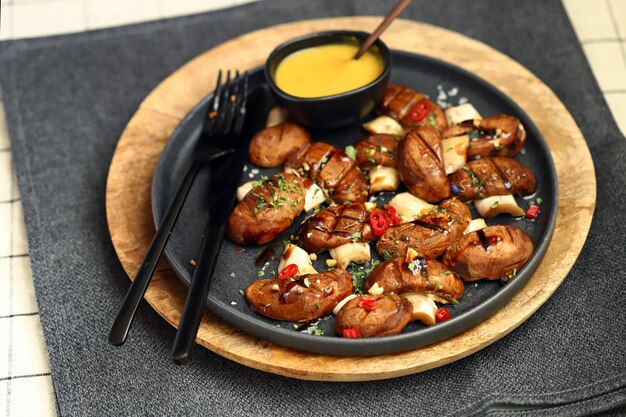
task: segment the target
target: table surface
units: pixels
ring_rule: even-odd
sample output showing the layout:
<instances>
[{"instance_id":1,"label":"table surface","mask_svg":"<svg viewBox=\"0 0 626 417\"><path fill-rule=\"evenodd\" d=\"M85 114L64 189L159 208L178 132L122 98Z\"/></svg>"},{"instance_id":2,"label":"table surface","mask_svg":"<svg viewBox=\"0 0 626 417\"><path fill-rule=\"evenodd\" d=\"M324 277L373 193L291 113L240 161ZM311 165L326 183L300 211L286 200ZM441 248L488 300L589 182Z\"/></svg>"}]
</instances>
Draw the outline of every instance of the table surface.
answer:
<instances>
[{"instance_id":1,"label":"table surface","mask_svg":"<svg viewBox=\"0 0 626 417\"><path fill-rule=\"evenodd\" d=\"M45 344L42 333L33 284L21 202L11 158L11 151L0 94L0 415L11 416L33 415L44 416L57 415ZM245 3L251 0L217 0L210 3L190 0L181 1L151 0L136 2L121 0L102 2L94 0L52 0L44 2L31 2L27 0L0 0L2 11L0 15L0 40L23 38L89 30L201 12ZM626 134L626 0L606 0L595 2L579 0L562 0L565 6L602 92L622 132Z\"/></svg>"}]
</instances>

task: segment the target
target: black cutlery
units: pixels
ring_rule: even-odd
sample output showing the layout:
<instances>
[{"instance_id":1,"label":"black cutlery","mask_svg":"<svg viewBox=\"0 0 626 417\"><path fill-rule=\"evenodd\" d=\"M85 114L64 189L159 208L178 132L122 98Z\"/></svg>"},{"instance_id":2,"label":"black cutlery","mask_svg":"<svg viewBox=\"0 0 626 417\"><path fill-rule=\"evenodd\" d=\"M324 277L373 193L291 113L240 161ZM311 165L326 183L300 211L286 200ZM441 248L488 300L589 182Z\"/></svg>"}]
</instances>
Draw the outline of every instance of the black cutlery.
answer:
<instances>
[{"instance_id":1,"label":"black cutlery","mask_svg":"<svg viewBox=\"0 0 626 417\"><path fill-rule=\"evenodd\" d=\"M238 71L232 80L230 71L227 72L225 84L222 84L222 71L218 75L216 88L202 128L202 132L195 146L194 153L194 161L184 177L158 228L134 279L120 307L108 337L109 342L114 345L124 344L139 304L143 298L156 267L196 176L200 169L209 162L213 164L235 152L234 142L240 133L242 128L248 89L248 78L246 72L240 77Z\"/></svg>"},{"instance_id":2,"label":"black cutlery","mask_svg":"<svg viewBox=\"0 0 626 417\"><path fill-rule=\"evenodd\" d=\"M266 106L267 91L259 88L250 94L248 106L248 113L243 131L234 145L238 148L234 154L216 162L211 165L208 191L211 196L208 209L209 216L203 236L200 252L197 257L197 263L192 276L184 309L179 324L172 351L172 357L176 363L183 363L189 360L195 341L205 306L213 273L225 233L229 216L236 197L236 191L241 179L241 174L247 158L249 140L260 127L264 121L264 115L263 110ZM243 117L239 117L239 121L243 121Z\"/></svg>"}]
</instances>

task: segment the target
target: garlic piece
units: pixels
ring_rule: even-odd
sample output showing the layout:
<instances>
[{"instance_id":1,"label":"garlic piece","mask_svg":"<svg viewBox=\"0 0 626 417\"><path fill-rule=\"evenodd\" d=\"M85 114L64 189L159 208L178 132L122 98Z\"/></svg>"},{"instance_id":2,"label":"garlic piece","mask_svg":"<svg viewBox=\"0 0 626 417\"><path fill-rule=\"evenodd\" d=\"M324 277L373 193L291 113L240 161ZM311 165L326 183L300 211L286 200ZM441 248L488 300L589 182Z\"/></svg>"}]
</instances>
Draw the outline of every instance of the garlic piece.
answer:
<instances>
[{"instance_id":1,"label":"garlic piece","mask_svg":"<svg viewBox=\"0 0 626 417\"><path fill-rule=\"evenodd\" d=\"M365 263L371 261L370 246L368 242L360 242L358 243L347 243L332 249L329 252L331 257L336 260L338 268L344 269L352 262L359 264Z\"/></svg>"},{"instance_id":2,"label":"garlic piece","mask_svg":"<svg viewBox=\"0 0 626 417\"><path fill-rule=\"evenodd\" d=\"M370 193L374 193L380 191L393 191L397 189L400 183L400 180L398 170L392 167L376 166L369 171Z\"/></svg>"},{"instance_id":3,"label":"garlic piece","mask_svg":"<svg viewBox=\"0 0 626 417\"><path fill-rule=\"evenodd\" d=\"M365 202L364 204L365 208L367 211L371 211L378 207L376 202Z\"/></svg>"},{"instance_id":4,"label":"garlic piece","mask_svg":"<svg viewBox=\"0 0 626 417\"><path fill-rule=\"evenodd\" d=\"M519 207L515 199L512 195L502 195L500 196L493 196L483 199L474 201L474 204L477 211L483 218L489 218L504 213L514 216L525 216L525 211Z\"/></svg>"},{"instance_id":5,"label":"garlic piece","mask_svg":"<svg viewBox=\"0 0 626 417\"><path fill-rule=\"evenodd\" d=\"M271 127L287 121L288 119L286 110L282 108L277 106L277 107L272 108L268 114L266 121L266 127Z\"/></svg>"},{"instance_id":6,"label":"garlic piece","mask_svg":"<svg viewBox=\"0 0 626 417\"><path fill-rule=\"evenodd\" d=\"M467 157L467 150L469 146L469 135L463 135L454 137L448 138L442 140L443 158L443 164L445 172L448 175L457 171L465 165Z\"/></svg>"},{"instance_id":7,"label":"garlic piece","mask_svg":"<svg viewBox=\"0 0 626 417\"><path fill-rule=\"evenodd\" d=\"M237 197L238 201L241 201L249 191L253 188L254 188L254 185L253 185L255 181L250 181L243 184L237 188Z\"/></svg>"},{"instance_id":8,"label":"garlic piece","mask_svg":"<svg viewBox=\"0 0 626 417\"><path fill-rule=\"evenodd\" d=\"M371 121L363 124L363 128L369 132L373 134L389 134L401 136L404 135L404 130L400 124L394 119L388 116L380 116Z\"/></svg>"},{"instance_id":9,"label":"garlic piece","mask_svg":"<svg viewBox=\"0 0 626 417\"><path fill-rule=\"evenodd\" d=\"M308 211L318 207L320 205L327 199L323 191L317 184L313 183L306 191L305 196L304 210Z\"/></svg>"},{"instance_id":10,"label":"garlic piece","mask_svg":"<svg viewBox=\"0 0 626 417\"><path fill-rule=\"evenodd\" d=\"M487 227L487 225L484 219L482 218L479 218L471 220L466 229L463 233L465 235L470 233Z\"/></svg>"},{"instance_id":11,"label":"garlic piece","mask_svg":"<svg viewBox=\"0 0 626 417\"><path fill-rule=\"evenodd\" d=\"M380 286L379 286L378 282L375 282L370 288L368 291L369 294L374 295L380 295L384 293L384 287Z\"/></svg>"},{"instance_id":12,"label":"garlic piece","mask_svg":"<svg viewBox=\"0 0 626 417\"><path fill-rule=\"evenodd\" d=\"M435 314L437 310L437 307L434 301L424 294L418 293L405 293L400 295L412 303L413 307L413 320L419 320L424 324L430 326L436 324L436 319Z\"/></svg>"},{"instance_id":13,"label":"garlic piece","mask_svg":"<svg viewBox=\"0 0 626 417\"><path fill-rule=\"evenodd\" d=\"M315 274L317 273L312 264L308 253L300 247L290 243L285 248L278 266L278 271L280 271L286 266L290 264L295 264L298 268L298 275L311 274Z\"/></svg>"},{"instance_id":14,"label":"garlic piece","mask_svg":"<svg viewBox=\"0 0 626 417\"><path fill-rule=\"evenodd\" d=\"M478 119L482 119L481 115L476 110L471 103L466 103L458 106L448 107L444 112L449 125L453 125L468 120Z\"/></svg>"},{"instance_id":15,"label":"garlic piece","mask_svg":"<svg viewBox=\"0 0 626 417\"><path fill-rule=\"evenodd\" d=\"M357 297L356 296L355 294L350 294L337 304L333 310L333 314L336 315L339 313L339 312L347 302Z\"/></svg>"},{"instance_id":16,"label":"garlic piece","mask_svg":"<svg viewBox=\"0 0 626 417\"><path fill-rule=\"evenodd\" d=\"M388 204L396 209L399 216L402 220L402 222L409 222L417 219L427 214L435 208L435 206L407 192L397 194L391 199Z\"/></svg>"}]
</instances>

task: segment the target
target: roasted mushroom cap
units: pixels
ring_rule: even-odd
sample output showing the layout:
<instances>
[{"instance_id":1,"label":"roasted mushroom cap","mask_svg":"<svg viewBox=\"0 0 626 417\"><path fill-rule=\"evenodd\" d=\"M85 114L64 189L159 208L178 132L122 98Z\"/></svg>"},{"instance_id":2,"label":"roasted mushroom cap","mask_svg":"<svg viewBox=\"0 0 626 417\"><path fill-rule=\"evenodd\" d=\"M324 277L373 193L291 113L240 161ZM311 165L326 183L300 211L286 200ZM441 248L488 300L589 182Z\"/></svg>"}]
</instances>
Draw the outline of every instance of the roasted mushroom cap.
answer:
<instances>
[{"instance_id":1,"label":"roasted mushroom cap","mask_svg":"<svg viewBox=\"0 0 626 417\"><path fill-rule=\"evenodd\" d=\"M465 204L456 198L443 201L432 213L413 221L389 227L376 243L376 251L386 259L405 256L409 248L414 249L419 256L435 259L441 255L449 245L461 237L471 219L471 213Z\"/></svg>"},{"instance_id":2,"label":"roasted mushroom cap","mask_svg":"<svg viewBox=\"0 0 626 417\"><path fill-rule=\"evenodd\" d=\"M399 333L411 320L413 311L412 304L407 300L395 294L373 295L359 296L347 302L339 312L336 318L336 330L339 335L342 335L344 329L358 329L360 337L374 337L391 335Z\"/></svg>"},{"instance_id":3,"label":"roasted mushroom cap","mask_svg":"<svg viewBox=\"0 0 626 417\"><path fill-rule=\"evenodd\" d=\"M317 274L302 275L293 279L277 280L256 280L246 290L246 297L248 301L259 313L275 319L288 321L305 322L331 313L334 307L352 292L352 280L350 274L344 270L337 269Z\"/></svg>"},{"instance_id":4,"label":"roasted mushroom cap","mask_svg":"<svg viewBox=\"0 0 626 417\"><path fill-rule=\"evenodd\" d=\"M310 253L317 253L340 246L347 243L356 242L368 242L374 240L375 238L368 220L370 213L365 207L363 203L351 203L353 204L335 206L322 210L316 214L308 218L303 224L298 235L298 245Z\"/></svg>"},{"instance_id":5,"label":"roasted mushroom cap","mask_svg":"<svg viewBox=\"0 0 626 417\"><path fill-rule=\"evenodd\" d=\"M249 151L250 161L254 164L263 167L276 167L282 165L290 154L300 147L310 142L310 135L308 131L293 122L285 122L264 129L257 133L252 139L249 146Z\"/></svg>"},{"instance_id":6,"label":"roasted mushroom cap","mask_svg":"<svg viewBox=\"0 0 626 417\"><path fill-rule=\"evenodd\" d=\"M386 134L376 134L365 137L355 144L356 154L356 159L357 163L361 169L368 170L376 166L397 167L397 160L396 158L398 142L400 138L396 135Z\"/></svg>"},{"instance_id":7,"label":"roasted mushroom cap","mask_svg":"<svg viewBox=\"0 0 626 417\"><path fill-rule=\"evenodd\" d=\"M448 124L444 113L438 105L423 94L415 91L403 85L389 85L385 91L383 101L379 110L381 113L389 116L400 122L400 124L406 128L411 128L417 126L429 126L441 131L447 128Z\"/></svg>"},{"instance_id":8,"label":"roasted mushroom cap","mask_svg":"<svg viewBox=\"0 0 626 417\"><path fill-rule=\"evenodd\" d=\"M486 158L469 162L464 168L450 175L450 186L454 194L466 201L497 195L502 195L518 193L524 195L531 194L535 189L536 182L532 172L514 159L502 157Z\"/></svg>"},{"instance_id":9,"label":"roasted mushroom cap","mask_svg":"<svg viewBox=\"0 0 626 417\"><path fill-rule=\"evenodd\" d=\"M450 186L443 166L441 140L436 130L431 127L419 126L408 131L398 144L398 167L400 178L412 194L429 202L438 202L450 196Z\"/></svg>"},{"instance_id":10,"label":"roasted mushroom cap","mask_svg":"<svg viewBox=\"0 0 626 417\"><path fill-rule=\"evenodd\" d=\"M266 243L274 239L276 235L288 228L296 217L303 210L305 192L303 182L299 177L286 173L279 173L267 180L260 180L245 196L234 209L229 218L227 233L227 237L234 242L242 245Z\"/></svg>"},{"instance_id":11,"label":"roasted mushroom cap","mask_svg":"<svg viewBox=\"0 0 626 417\"><path fill-rule=\"evenodd\" d=\"M403 257L384 262L380 264L372 270L365 283L365 289L368 290L376 284L378 288L382 288L384 292L392 292L400 294L407 292L413 292L424 293L435 301L445 303L454 303L462 297L464 290L463 281L453 272L440 262L420 257L409 260Z\"/></svg>"},{"instance_id":12,"label":"roasted mushroom cap","mask_svg":"<svg viewBox=\"0 0 626 417\"><path fill-rule=\"evenodd\" d=\"M483 157L492 157L496 156L507 157L515 157L525 144L526 132L520 121L516 117L503 114L482 119L466 120L445 130L442 134L444 138L463 135L467 134L470 139L467 155L468 159L475 159Z\"/></svg>"},{"instance_id":13,"label":"roasted mushroom cap","mask_svg":"<svg viewBox=\"0 0 626 417\"><path fill-rule=\"evenodd\" d=\"M497 225L487 227L468 234L464 236L448 248L444 255L442 260L445 265L459 274L464 281L472 281L484 278L490 280L502 279L506 281L513 278L530 258L534 250L534 244L529 236L517 227L504 225Z\"/></svg>"},{"instance_id":14,"label":"roasted mushroom cap","mask_svg":"<svg viewBox=\"0 0 626 417\"><path fill-rule=\"evenodd\" d=\"M296 171L302 176L310 178L328 193L334 201L341 204L345 201L354 202L365 202L368 196L367 182L365 176L358 168L355 161L348 157L343 150L322 142L315 142L303 146L291 155L285 163L285 171Z\"/></svg>"}]
</instances>

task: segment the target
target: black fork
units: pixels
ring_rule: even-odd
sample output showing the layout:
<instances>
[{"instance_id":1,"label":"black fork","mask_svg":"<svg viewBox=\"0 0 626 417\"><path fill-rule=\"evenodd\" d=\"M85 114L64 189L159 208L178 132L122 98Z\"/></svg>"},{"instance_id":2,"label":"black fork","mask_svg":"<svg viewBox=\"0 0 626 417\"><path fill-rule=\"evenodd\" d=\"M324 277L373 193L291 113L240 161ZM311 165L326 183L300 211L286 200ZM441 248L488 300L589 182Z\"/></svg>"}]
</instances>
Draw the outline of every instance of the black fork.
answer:
<instances>
[{"instance_id":1,"label":"black fork","mask_svg":"<svg viewBox=\"0 0 626 417\"><path fill-rule=\"evenodd\" d=\"M134 279L120 307L108 337L109 342L114 345L120 345L124 343L140 302L143 298L156 267L196 176L202 166L234 153L236 149L236 140L241 133L245 112L248 93L248 78L245 72L241 77L237 71L231 81L231 71L226 73L226 81L222 85L222 71L219 70L214 96L209 106L209 111L203 125L201 136L197 142L194 152L194 161L184 177L158 228Z\"/></svg>"}]
</instances>

